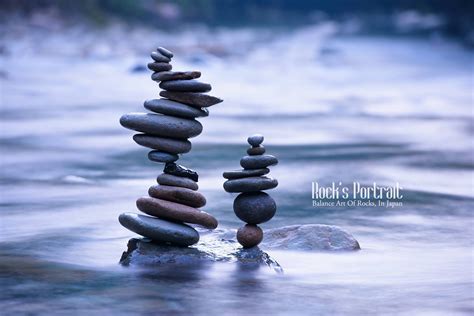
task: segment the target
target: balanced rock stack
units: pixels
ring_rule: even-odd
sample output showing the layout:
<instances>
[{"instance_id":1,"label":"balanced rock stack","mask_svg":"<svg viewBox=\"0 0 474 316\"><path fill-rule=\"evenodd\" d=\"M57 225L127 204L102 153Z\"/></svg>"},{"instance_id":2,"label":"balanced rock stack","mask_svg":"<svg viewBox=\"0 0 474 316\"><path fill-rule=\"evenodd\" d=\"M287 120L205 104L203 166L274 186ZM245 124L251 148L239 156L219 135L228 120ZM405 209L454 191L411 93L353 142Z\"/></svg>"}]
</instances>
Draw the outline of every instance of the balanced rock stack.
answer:
<instances>
[{"instance_id":1,"label":"balanced rock stack","mask_svg":"<svg viewBox=\"0 0 474 316\"><path fill-rule=\"evenodd\" d=\"M124 213L119 216L120 223L131 231L159 242L182 246L187 246L197 243L199 239L199 233L192 227L183 223L194 224L210 229L215 229L218 224L217 220L211 215L198 209L206 204L206 198L198 191L198 173L175 163L179 159L179 155L190 151L192 145L188 139L199 135L203 128L201 124L196 118L209 116L206 108L219 103L223 100L203 93L211 90L211 85L195 80L202 74L198 71L171 71L172 67L170 63L173 54L165 48L160 47L150 54L153 60L147 67L153 71L152 80L160 82L159 87L165 90L159 93L163 98L145 101L144 107L155 113L131 113L123 115L120 120L121 126L140 132L132 137L137 144L153 149L148 153L148 157L152 162L165 163L164 172L157 177L158 185L151 186L148 191L148 196L139 198L136 203L139 210L151 216L141 215L130 213Z\"/></svg>"},{"instance_id":2,"label":"balanced rock stack","mask_svg":"<svg viewBox=\"0 0 474 316\"><path fill-rule=\"evenodd\" d=\"M252 146L247 151L248 156L245 156L239 161L244 170L229 171L223 173L223 177L228 179L224 184L225 191L230 192L241 192L234 201L233 208L236 216L247 224L239 229L237 233L237 240L244 248L248 248L256 246L263 240L263 230L257 225L268 221L275 215L276 209L276 203L268 194L261 191L277 187L278 181L270 177L264 176L271 171L267 168L278 163L277 158L271 155L264 155L266 149L261 145L264 139L262 135L256 134L248 138L248 143Z\"/></svg>"}]
</instances>

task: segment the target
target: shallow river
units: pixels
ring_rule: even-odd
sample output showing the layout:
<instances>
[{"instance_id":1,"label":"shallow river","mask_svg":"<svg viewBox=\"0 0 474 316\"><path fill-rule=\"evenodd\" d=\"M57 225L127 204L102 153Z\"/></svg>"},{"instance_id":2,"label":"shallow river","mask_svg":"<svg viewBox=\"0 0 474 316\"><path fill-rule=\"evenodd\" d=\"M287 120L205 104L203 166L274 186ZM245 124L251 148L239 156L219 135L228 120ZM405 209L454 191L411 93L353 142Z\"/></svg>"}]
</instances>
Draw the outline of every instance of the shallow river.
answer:
<instances>
[{"instance_id":1,"label":"shallow river","mask_svg":"<svg viewBox=\"0 0 474 316\"><path fill-rule=\"evenodd\" d=\"M158 88L146 72L131 73L129 68L146 62L147 55L124 54L85 57L54 51L57 44L46 41L37 53L23 41L10 48L17 55L1 56L4 75L1 79L1 247L1 309L4 314L114 314L233 315L392 315L473 315L473 194L472 53L455 44L438 40L350 36L335 36L333 26L324 25L278 32L243 30L221 30L216 35L205 31L196 38L189 32L156 39L162 46L169 42L177 48L174 69L200 69L204 80L213 84L213 94L226 100L210 109L210 116L201 120L204 126L203 134L193 140L193 150L179 162L200 172L200 189L209 202L204 209L218 218L221 228L234 229L242 225L232 212L233 195L222 191L222 171L238 168L240 159L246 152L245 138L256 131L265 135L267 152L280 158L270 174L279 180L278 188L269 192L279 204L276 217L262 228L315 223L338 225L353 234L363 249L353 253L324 253L269 251L285 270L282 276L265 267L249 271L230 264L171 270L122 267L117 262L133 234L120 226L116 218L122 211L135 211L135 199L147 193L161 167L146 160L146 150L133 143L132 134L117 123L121 114L141 110L143 100L157 96ZM403 205L394 208L370 207L324 208L312 207L311 182L380 183L393 186L397 181L404 189ZM225 53L210 55L196 49L198 43L218 43Z\"/></svg>"}]
</instances>

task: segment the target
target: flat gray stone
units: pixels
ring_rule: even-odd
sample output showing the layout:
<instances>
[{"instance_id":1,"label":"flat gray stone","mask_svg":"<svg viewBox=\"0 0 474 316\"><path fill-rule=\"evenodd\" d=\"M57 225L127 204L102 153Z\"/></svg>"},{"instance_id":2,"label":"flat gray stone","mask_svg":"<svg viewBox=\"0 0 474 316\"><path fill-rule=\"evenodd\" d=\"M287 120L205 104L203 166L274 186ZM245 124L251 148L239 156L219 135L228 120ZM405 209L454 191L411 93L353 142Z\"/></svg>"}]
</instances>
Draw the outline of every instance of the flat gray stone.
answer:
<instances>
[{"instance_id":1,"label":"flat gray stone","mask_svg":"<svg viewBox=\"0 0 474 316\"><path fill-rule=\"evenodd\" d=\"M142 146L161 151L167 152L173 154L187 153L191 150L192 144L187 140L179 140L165 137L161 137L145 134L135 134L132 139L138 144Z\"/></svg>"},{"instance_id":2,"label":"flat gray stone","mask_svg":"<svg viewBox=\"0 0 474 316\"><path fill-rule=\"evenodd\" d=\"M157 50L159 52L163 55L171 59L174 56L172 52L167 49L163 47L158 47Z\"/></svg>"},{"instance_id":3,"label":"flat gray stone","mask_svg":"<svg viewBox=\"0 0 474 316\"><path fill-rule=\"evenodd\" d=\"M182 92L166 91L160 91L160 96L179 102L187 104L193 106L201 108L202 107L209 107L213 105L217 104L223 101L223 100L216 97L201 93L186 92Z\"/></svg>"},{"instance_id":4,"label":"flat gray stone","mask_svg":"<svg viewBox=\"0 0 474 316\"><path fill-rule=\"evenodd\" d=\"M150 55L154 61L159 62L165 62L167 63L171 61L171 59L163 55L159 52L155 51L153 51Z\"/></svg>"},{"instance_id":5,"label":"flat gray stone","mask_svg":"<svg viewBox=\"0 0 474 316\"><path fill-rule=\"evenodd\" d=\"M144 107L153 112L177 117L188 118L205 117L209 115L208 109L202 110L185 104L162 98L163 99L153 99L145 101Z\"/></svg>"},{"instance_id":6,"label":"flat gray stone","mask_svg":"<svg viewBox=\"0 0 474 316\"><path fill-rule=\"evenodd\" d=\"M153 73L151 77L153 81L161 81L178 80L182 80L195 79L200 77L201 76L201 72L197 71L187 71L183 72L173 71L165 71L161 72Z\"/></svg>"},{"instance_id":7,"label":"flat gray stone","mask_svg":"<svg viewBox=\"0 0 474 316\"><path fill-rule=\"evenodd\" d=\"M349 233L338 226L315 224L309 224L307 225L295 225L266 230L264 232L264 239L261 245L262 248L267 249L290 250L325 251L349 251L360 250L360 246L357 240Z\"/></svg>"},{"instance_id":8,"label":"flat gray stone","mask_svg":"<svg viewBox=\"0 0 474 316\"><path fill-rule=\"evenodd\" d=\"M120 119L120 124L126 128L153 135L181 139L185 139L197 136L202 132L202 124L193 119L186 119L163 115L147 113L129 113L124 115Z\"/></svg>"},{"instance_id":9,"label":"flat gray stone","mask_svg":"<svg viewBox=\"0 0 474 316\"><path fill-rule=\"evenodd\" d=\"M172 244L178 246L189 246L199 242L199 233L193 228L187 225L171 222L148 216L131 213L122 213L119 217L119 222L126 228L142 236L149 238L154 241L159 242Z\"/></svg>"},{"instance_id":10,"label":"flat gray stone","mask_svg":"<svg viewBox=\"0 0 474 316\"><path fill-rule=\"evenodd\" d=\"M261 176L269 173L271 171L267 168L262 168L264 169L260 169L246 170L245 169L241 170L227 171L223 173L223 177L227 179L237 179L241 178L250 177Z\"/></svg>"},{"instance_id":11,"label":"flat gray stone","mask_svg":"<svg viewBox=\"0 0 474 316\"><path fill-rule=\"evenodd\" d=\"M247 140L250 145L254 147L259 146L264 140L264 136L260 134L255 134L251 136L247 138Z\"/></svg>"},{"instance_id":12,"label":"flat gray stone","mask_svg":"<svg viewBox=\"0 0 474 316\"><path fill-rule=\"evenodd\" d=\"M245 178L228 180L223 184L225 191L230 192L253 192L271 189L277 187L278 181L275 179L268 177L260 176L262 177L249 177Z\"/></svg>"},{"instance_id":13,"label":"flat gray stone","mask_svg":"<svg viewBox=\"0 0 474 316\"><path fill-rule=\"evenodd\" d=\"M173 162L179 159L179 157L178 155L160 151L156 150L152 151L151 150L148 154L148 159L152 161L157 162L164 163Z\"/></svg>"},{"instance_id":14,"label":"flat gray stone","mask_svg":"<svg viewBox=\"0 0 474 316\"><path fill-rule=\"evenodd\" d=\"M265 149L264 146L258 146L256 147L252 147L248 149L247 150L247 154L251 156L259 155L263 155L265 153Z\"/></svg>"},{"instance_id":15,"label":"flat gray stone","mask_svg":"<svg viewBox=\"0 0 474 316\"><path fill-rule=\"evenodd\" d=\"M244 156L240 161L240 165L245 169L258 169L265 168L274 165L278 164L278 160L275 156L271 155L259 155L257 156Z\"/></svg>"},{"instance_id":16,"label":"flat gray stone","mask_svg":"<svg viewBox=\"0 0 474 316\"><path fill-rule=\"evenodd\" d=\"M169 174L163 173L157 177L157 183L162 185L175 186L179 187L188 188L195 191L199 188L197 183L194 181L186 177L181 177Z\"/></svg>"},{"instance_id":17,"label":"flat gray stone","mask_svg":"<svg viewBox=\"0 0 474 316\"><path fill-rule=\"evenodd\" d=\"M239 219L246 223L255 225L263 223L269 221L275 215L276 209L276 204L272 197L266 193L262 192L253 192L249 193L240 193L234 201L233 206L234 212Z\"/></svg>"},{"instance_id":18,"label":"flat gray stone","mask_svg":"<svg viewBox=\"0 0 474 316\"><path fill-rule=\"evenodd\" d=\"M159 85L162 89L170 91L185 92L207 92L211 90L211 84L201 82L197 80L173 80L171 81L162 81Z\"/></svg>"},{"instance_id":19,"label":"flat gray stone","mask_svg":"<svg viewBox=\"0 0 474 316\"><path fill-rule=\"evenodd\" d=\"M150 70L157 72L166 71L168 71L172 69L172 65L168 63L159 62L161 63L155 62L151 62L153 63L148 63L147 66Z\"/></svg>"}]
</instances>

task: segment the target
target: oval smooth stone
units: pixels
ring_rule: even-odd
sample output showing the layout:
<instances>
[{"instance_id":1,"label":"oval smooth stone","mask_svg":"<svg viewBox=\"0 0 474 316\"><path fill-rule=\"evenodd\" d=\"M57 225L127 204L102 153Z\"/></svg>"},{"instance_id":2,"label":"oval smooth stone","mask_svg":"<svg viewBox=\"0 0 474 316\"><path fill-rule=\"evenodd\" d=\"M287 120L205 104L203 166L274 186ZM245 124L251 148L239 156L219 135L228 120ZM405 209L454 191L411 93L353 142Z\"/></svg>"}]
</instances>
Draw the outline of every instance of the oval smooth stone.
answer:
<instances>
[{"instance_id":1,"label":"oval smooth stone","mask_svg":"<svg viewBox=\"0 0 474 316\"><path fill-rule=\"evenodd\" d=\"M187 92L207 92L211 90L211 85L207 83L205 83L195 80L174 80L170 81L162 81L159 85L162 89L170 91Z\"/></svg>"},{"instance_id":2,"label":"oval smooth stone","mask_svg":"<svg viewBox=\"0 0 474 316\"><path fill-rule=\"evenodd\" d=\"M250 225L248 224L238 229L236 237L237 237L237 241L245 248L250 248L258 245L263 239L263 232L261 228L256 225Z\"/></svg>"},{"instance_id":3,"label":"oval smooth stone","mask_svg":"<svg viewBox=\"0 0 474 316\"><path fill-rule=\"evenodd\" d=\"M121 225L133 232L145 237L152 239L154 241L168 243L179 246L189 246L195 244L199 241L199 233L193 228L187 225L178 223L171 222L148 216L131 213L124 213L119 216L119 221Z\"/></svg>"},{"instance_id":4,"label":"oval smooth stone","mask_svg":"<svg viewBox=\"0 0 474 316\"><path fill-rule=\"evenodd\" d=\"M150 55L153 60L157 62L163 62L167 63L171 61L171 59L167 57L156 51L153 51Z\"/></svg>"},{"instance_id":5,"label":"oval smooth stone","mask_svg":"<svg viewBox=\"0 0 474 316\"><path fill-rule=\"evenodd\" d=\"M192 106L199 107L207 107L223 102L223 100L216 97L205 94L200 93L186 92L182 92L166 91L160 91L160 96L179 102L187 104Z\"/></svg>"},{"instance_id":6,"label":"oval smooth stone","mask_svg":"<svg viewBox=\"0 0 474 316\"><path fill-rule=\"evenodd\" d=\"M250 145L254 147L259 146L264 140L264 136L260 134L255 134L251 136L247 138L247 140Z\"/></svg>"},{"instance_id":7,"label":"oval smooth stone","mask_svg":"<svg viewBox=\"0 0 474 316\"><path fill-rule=\"evenodd\" d=\"M275 156L271 155L259 155L257 156L244 156L240 161L240 165L245 169L258 169L265 168L269 166L275 165L278 163L278 159Z\"/></svg>"},{"instance_id":8,"label":"oval smooth stone","mask_svg":"<svg viewBox=\"0 0 474 316\"><path fill-rule=\"evenodd\" d=\"M201 76L201 72L197 71L188 71L182 72L168 71L165 71L161 72L153 73L151 77L153 81L159 81L180 80L186 80L199 78Z\"/></svg>"},{"instance_id":9,"label":"oval smooth stone","mask_svg":"<svg viewBox=\"0 0 474 316\"><path fill-rule=\"evenodd\" d=\"M225 191L230 192L252 192L271 189L278 186L278 180L271 178L262 176L260 177L249 177L245 178L228 180L223 184Z\"/></svg>"},{"instance_id":10,"label":"oval smooth stone","mask_svg":"<svg viewBox=\"0 0 474 316\"><path fill-rule=\"evenodd\" d=\"M163 63L151 62L153 63L148 63L147 66L150 70L157 72L166 71L168 71L172 69L172 65L168 63Z\"/></svg>"},{"instance_id":11,"label":"oval smooth stone","mask_svg":"<svg viewBox=\"0 0 474 316\"><path fill-rule=\"evenodd\" d=\"M227 179L237 179L241 178L250 177L261 176L269 173L270 170L267 168L262 168L264 169L242 170L227 171L223 173L223 177Z\"/></svg>"},{"instance_id":12,"label":"oval smooth stone","mask_svg":"<svg viewBox=\"0 0 474 316\"><path fill-rule=\"evenodd\" d=\"M149 215L169 220L195 224L202 226L209 229L215 229L218 225L217 220L211 215L198 209L186 205L155 198L149 197L142 197L137 200L136 204L139 210Z\"/></svg>"},{"instance_id":13,"label":"oval smooth stone","mask_svg":"<svg viewBox=\"0 0 474 316\"><path fill-rule=\"evenodd\" d=\"M202 132L203 127L199 122L193 119L186 119L163 115L147 113L129 113L124 115L120 119L120 123L123 127L145 133L157 136L161 136L180 139L185 139L197 136Z\"/></svg>"},{"instance_id":14,"label":"oval smooth stone","mask_svg":"<svg viewBox=\"0 0 474 316\"><path fill-rule=\"evenodd\" d=\"M209 113L207 110L203 110L184 104L170 100L162 98L163 99L153 99L145 101L144 106L147 109L156 113L179 117L188 118L205 117L209 115Z\"/></svg>"},{"instance_id":15,"label":"oval smooth stone","mask_svg":"<svg viewBox=\"0 0 474 316\"><path fill-rule=\"evenodd\" d=\"M163 47L158 47L157 50L159 52L163 55L171 59L174 56L172 52L167 49Z\"/></svg>"},{"instance_id":16,"label":"oval smooth stone","mask_svg":"<svg viewBox=\"0 0 474 316\"><path fill-rule=\"evenodd\" d=\"M200 193L186 188L173 186L159 185L155 185L150 187L148 192L150 196L156 198L178 203L187 205L193 207L197 208L205 206L206 200L204 196Z\"/></svg>"},{"instance_id":17,"label":"oval smooth stone","mask_svg":"<svg viewBox=\"0 0 474 316\"><path fill-rule=\"evenodd\" d=\"M132 139L138 144L145 147L174 154L186 153L190 151L192 146L191 142L187 140L179 140L170 138L154 136L146 134L135 134Z\"/></svg>"},{"instance_id":18,"label":"oval smooth stone","mask_svg":"<svg viewBox=\"0 0 474 316\"><path fill-rule=\"evenodd\" d=\"M265 153L265 149L264 146L259 146L257 147L252 147L248 149L247 150L247 154L251 156L259 155L263 155Z\"/></svg>"},{"instance_id":19,"label":"oval smooth stone","mask_svg":"<svg viewBox=\"0 0 474 316\"><path fill-rule=\"evenodd\" d=\"M186 188L196 191L199 188L197 183L194 181L186 177L181 177L169 174L163 173L157 177L157 183L163 185L170 186L174 186Z\"/></svg>"},{"instance_id":20,"label":"oval smooth stone","mask_svg":"<svg viewBox=\"0 0 474 316\"><path fill-rule=\"evenodd\" d=\"M148 159L155 162L166 163L173 162L179 159L179 157L178 155L160 151L154 150L156 151L150 151L148 154Z\"/></svg>"},{"instance_id":21,"label":"oval smooth stone","mask_svg":"<svg viewBox=\"0 0 474 316\"><path fill-rule=\"evenodd\" d=\"M253 192L249 193L240 193L234 201L233 206L234 212L238 218L247 223L252 224L258 224L266 222L270 220L275 215L276 209L276 204L272 197L270 197L267 193L261 192Z\"/></svg>"}]
</instances>

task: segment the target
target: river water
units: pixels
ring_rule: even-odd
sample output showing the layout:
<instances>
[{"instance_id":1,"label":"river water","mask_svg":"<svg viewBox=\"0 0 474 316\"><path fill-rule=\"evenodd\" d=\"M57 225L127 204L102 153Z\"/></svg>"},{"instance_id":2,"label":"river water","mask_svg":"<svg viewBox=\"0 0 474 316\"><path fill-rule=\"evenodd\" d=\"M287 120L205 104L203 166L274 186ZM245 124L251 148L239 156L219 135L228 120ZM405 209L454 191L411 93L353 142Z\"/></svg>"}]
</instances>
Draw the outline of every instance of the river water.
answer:
<instances>
[{"instance_id":1,"label":"river water","mask_svg":"<svg viewBox=\"0 0 474 316\"><path fill-rule=\"evenodd\" d=\"M445 40L351 35L338 35L335 25L325 24L289 30L242 29L209 31L201 29L173 34L135 32L108 40L79 32L47 37L37 33L5 43L10 54L2 55L1 103L1 286L0 303L3 314L72 314L105 315L111 314L236 315L473 315L473 181L472 106L473 68L472 51ZM213 84L213 94L226 100L210 109L210 116L201 120L205 131L193 141L193 150L179 162L200 172L200 190L209 200L205 210L217 217L222 229L234 229L242 225L232 212L233 195L222 191L222 171L236 169L247 147L246 136L257 132L265 135L267 152L278 157L281 163L271 169L271 175L279 180L278 188L269 192L277 200L278 210L273 220L261 226L265 229L287 225L316 223L338 225L354 235L363 250L351 253L268 251L286 271L282 276L268 269L246 270L231 263L184 269L122 267L117 263L130 238L136 236L119 225L117 218L122 211L135 211L135 199L147 193L161 167L146 160L146 151L131 140L132 133L119 126L118 119L123 113L141 110L143 100L158 96L158 85L150 80L148 72L130 72L134 65L145 64L154 43L175 48L174 70L202 70L203 80ZM311 190L312 181L395 185L397 181L404 189L403 205L394 208L372 207L312 207Z\"/></svg>"}]
</instances>

